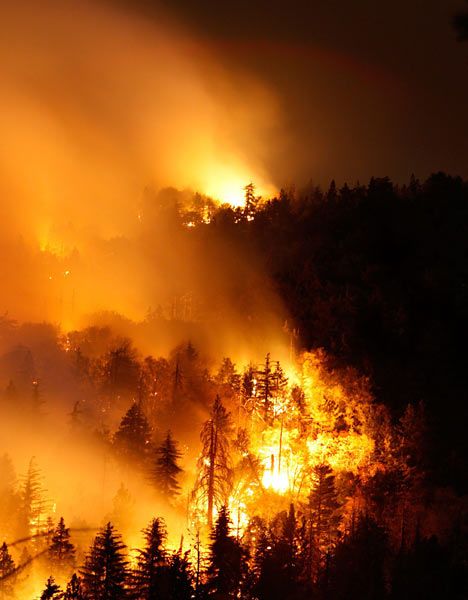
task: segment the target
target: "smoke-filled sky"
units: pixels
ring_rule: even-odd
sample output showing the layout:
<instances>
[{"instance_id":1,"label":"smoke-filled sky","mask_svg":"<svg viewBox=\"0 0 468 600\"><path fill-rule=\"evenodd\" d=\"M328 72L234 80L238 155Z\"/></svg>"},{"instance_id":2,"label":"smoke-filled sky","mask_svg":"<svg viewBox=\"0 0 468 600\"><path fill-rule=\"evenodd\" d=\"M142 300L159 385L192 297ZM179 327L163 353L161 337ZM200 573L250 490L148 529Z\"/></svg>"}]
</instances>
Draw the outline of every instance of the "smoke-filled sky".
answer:
<instances>
[{"instance_id":1,"label":"smoke-filled sky","mask_svg":"<svg viewBox=\"0 0 468 600\"><path fill-rule=\"evenodd\" d=\"M243 187L252 180L264 196L294 184L364 181L374 174L405 182L413 172L422 179L435 169L468 176L468 46L458 43L450 25L453 15L462 7L457 0L416 2L318 1L265 2L190 0L157 3L150 0L0 1L0 230L3 258L0 275L4 287L0 307L14 318L76 323L81 315L109 309L138 320L143 318L147 309L170 303L172 298L216 288L225 306L248 281L250 288L269 289L253 256L244 261L240 249L225 249L221 239L215 247L196 250L176 238L168 225L146 232L145 190L170 187L200 191L222 201L242 203ZM269 292L258 306L274 306Z\"/></svg>"},{"instance_id":2,"label":"smoke-filled sky","mask_svg":"<svg viewBox=\"0 0 468 600\"><path fill-rule=\"evenodd\" d=\"M454 14L465 7L463 0L395 0L391 1L355 0L348 2L341 0L256 0L178 0L166 3L181 22L187 23L228 67L234 65L256 75L273 89L282 108L287 138L277 140L280 147L270 159L270 167L280 182L310 178L324 184L333 177L341 181L367 180L371 175L388 175L397 180L406 180L413 172L421 178L438 169L467 176L468 170L468 46L457 42L451 23ZM148 15L154 14L154 3L150 0L131 1Z\"/></svg>"}]
</instances>

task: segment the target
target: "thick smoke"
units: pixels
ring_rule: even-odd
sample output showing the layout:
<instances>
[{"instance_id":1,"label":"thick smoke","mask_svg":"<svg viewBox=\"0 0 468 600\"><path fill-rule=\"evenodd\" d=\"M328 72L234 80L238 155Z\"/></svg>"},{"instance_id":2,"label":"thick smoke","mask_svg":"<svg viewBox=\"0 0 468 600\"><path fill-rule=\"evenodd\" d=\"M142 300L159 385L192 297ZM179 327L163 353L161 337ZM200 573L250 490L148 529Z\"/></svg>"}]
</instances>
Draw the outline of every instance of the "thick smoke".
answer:
<instances>
[{"instance_id":1,"label":"thick smoke","mask_svg":"<svg viewBox=\"0 0 468 600\"><path fill-rule=\"evenodd\" d=\"M280 118L274 97L260 82L235 69L227 73L203 43L174 23L166 12L149 21L105 3L61 3L50 0L39 4L22 0L4 8L0 28L0 125L2 132L0 167L3 290L0 309L17 320L50 321L67 330L89 324L91 315L109 310L135 322L142 321L150 310L157 310L174 320L207 322L215 315L226 317L230 299L244 288L257 290L255 313L263 312L267 329L279 308L254 257L241 254L238 248L227 248L221 239L204 248L177 234L169 219L158 216L155 204L180 202L192 192L157 194L157 190L170 186L178 189L199 191L221 201L242 202L244 186L252 180L260 193L267 194L273 189L263 167ZM214 333L216 319L207 327L196 326L197 341L210 338L220 341L237 329L234 322ZM185 331L169 334L168 347L189 334ZM283 317L280 311L274 327L282 326Z\"/></svg>"}]
</instances>

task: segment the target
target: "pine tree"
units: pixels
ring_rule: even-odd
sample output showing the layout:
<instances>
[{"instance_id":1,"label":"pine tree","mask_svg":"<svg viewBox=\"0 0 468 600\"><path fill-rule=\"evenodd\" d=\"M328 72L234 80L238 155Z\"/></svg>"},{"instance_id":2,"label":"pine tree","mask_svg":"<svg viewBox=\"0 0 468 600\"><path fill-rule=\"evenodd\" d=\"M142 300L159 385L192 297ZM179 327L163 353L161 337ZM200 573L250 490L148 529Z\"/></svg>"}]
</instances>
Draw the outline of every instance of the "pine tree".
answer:
<instances>
[{"instance_id":1,"label":"pine tree","mask_svg":"<svg viewBox=\"0 0 468 600\"><path fill-rule=\"evenodd\" d=\"M337 492L335 486L335 480L332 469L327 465L324 464L316 466L313 470L314 485L309 495L307 512L308 518L309 564L314 564L315 574L319 566L323 566L323 562L324 558L331 549L338 536L338 529L341 519L339 512L340 505L338 501Z\"/></svg>"},{"instance_id":2,"label":"pine tree","mask_svg":"<svg viewBox=\"0 0 468 600\"><path fill-rule=\"evenodd\" d=\"M177 479L183 469L177 464L182 452L179 451L177 442L173 438L169 430L163 443L156 449L156 460L151 474L153 482L160 493L166 498L171 499L181 492Z\"/></svg>"},{"instance_id":3,"label":"pine tree","mask_svg":"<svg viewBox=\"0 0 468 600\"><path fill-rule=\"evenodd\" d=\"M53 533L48 553L51 561L56 569L61 570L66 569L73 566L75 558L75 550L74 546L70 540L70 536L69 529L65 525L63 517L61 517Z\"/></svg>"},{"instance_id":4,"label":"pine tree","mask_svg":"<svg viewBox=\"0 0 468 600\"><path fill-rule=\"evenodd\" d=\"M241 585L243 571L244 555L243 550L238 540L230 534L231 523L229 513L226 506L221 506L216 522L210 536L210 560L207 572L208 579L207 586L210 597L226 600L230 598L238 598Z\"/></svg>"},{"instance_id":5,"label":"pine tree","mask_svg":"<svg viewBox=\"0 0 468 600\"><path fill-rule=\"evenodd\" d=\"M268 600L273 597L284 598L298 598L297 589L300 569L299 560L299 535L294 507L292 504L288 512L284 511L278 514L271 522L268 529L260 522L260 529L255 551L254 561L257 578L254 588L255 596L261 600Z\"/></svg>"},{"instance_id":6,"label":"pine tree","mask_svg":"<svg viewBox=\"0 0 468 600\"><path fill-rule=\"evenodd\" d=\"M278 401L284 395L288 381L278 360L273 370L269 352L266 354L264 366L256 372L257 379L256 392L257 403L259 411L262 415L265 422L270 423L278 413L275 404L275 400Z\"/></svg>"},{"instance_id":7,"label":"pine tree","mask_svg":"<svg viewBox=\"0 0 468 600\"><path fill-rule=\"evenodd\" d=\"M81 571L85 596L91 600L122 600L129 597L128 581L129 577L127 561L125 555L126 546L121 542L121 536L115 532L112 524L108 523L97 535L86 558L85 563Z\"/></svg>"},{"instance_id":8,"label":"pine tree","mask_svg":"<svg viewBox=\"0 0 468 600\"><path fill-rule=\"evenodd\" d=\"M15 570L15 564L13 559L10 554L6 543L4 541L0 549L0 597L2 600L5 598L14 596Z\"/></svg>"},{"instance_id":9,"label":"pine tree","mask_svg":"<svg viewBox=\"0 0 468 600\"><path fill-rule=\"evenodd\" d=\"M138 551L138 563L132 578L132 589L137 596L143 600L149 600L161 596L161 588L165 588L167 557L165 546L167 535L165 525L162 519L156 518L143 531L145 542L145 548Z\"/></svg>"},{"instance_id":10,"label":"pine tree","mask_svg":"<svg viewBox=\"0 0 468 600\"><path fill-rule=\"evenodd\" d=\"M64 600L86 600L87 596L86 597L84 593L81 579L74 573L71 578L67 585L66 590L64 594Z\"/></svg>"},{"instance_id":11,"label":"pine tree","mask_svg":"<svg viewBox=\"0 0 468 600\"><path fill-rule=\"evenodd\" d=\"M180 550L179 552L174 552L168 560L168 567L167 567L169 595L167 597L168 600L189 600L193 597L192 574L188 557L189 551L183 554Z\"/></svg>"},{"instance_id":12,"label":"pine tree","mask_svg":"<svg viewBox=\"0 0 468 600\"><path fill-rule=\"evenodd\" d=\"M128 461L135 462L142 465L147 461L151 447L151 428L142 410L141 405L134 402L130 408L122 419L118 430L114 436L114 446L119 456Z\"/></svg>"},{"instance_id":13,"label":"pine tree","mask_svg":"<svg viewBox=\"0 0 468 600\"><path fill-rule=\"evenodd\" d=\"M266 354L264 367L257 372L257 387L256 391L257 401L260 405L261 410L265 422L269 422L271 418L272 408L272 401L274 385L269 352Z\"/></svg>"},{"instance_id":14,"label":"pine tree","mask_svg":"<svg viewBox=\"0 0 468 600\"><path fill-rule=\"evenodd\" d=\"M217 395L211 413L210 418L203 426L200 437L203 445L201 456L198 462L199 476L195 488L195 494L207 502L207 518L208 526L212 528L214 506L226 505L231 485L232 473L229 454L231 427L230 415L226 410L218 396Z\"/></svg>"},{"instance_id":15,"label":"pine tree","mask_svg":"<svg viewBox=\"0 0 468 600\"><path fill-rule=\"evenodd\" d=\"M61 591L60 586L55 583L54 577L50 576L46 582L46 586L40 597L40 600L53 600L54 598L58 599Z\"/></svg>"},{"instance_id":16,"label":"pine tree","mask_svg":"<svg viewBox=\"0 0 468 600\"><path fill-rule=\"evenodd\" d=\"M46 508L45 491L41 483L42 478L40 470L37 466L35 458L31 458L20 492L18 535L21 537L28 537L32 535L36 535L43 532L45 525L44 513Z\"/></svg>"}]
</instances>

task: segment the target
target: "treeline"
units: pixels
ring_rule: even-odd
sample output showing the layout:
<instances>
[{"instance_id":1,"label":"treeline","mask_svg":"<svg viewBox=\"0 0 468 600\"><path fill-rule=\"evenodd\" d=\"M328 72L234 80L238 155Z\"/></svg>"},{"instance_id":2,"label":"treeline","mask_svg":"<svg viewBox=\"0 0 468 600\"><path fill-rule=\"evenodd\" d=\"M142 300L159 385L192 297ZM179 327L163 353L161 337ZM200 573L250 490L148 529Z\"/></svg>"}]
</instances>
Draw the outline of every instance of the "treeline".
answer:
<instances>
[{"instance_id":1,"label":"treeline","mask_svg":"<svg viewBox=\"0 0 468 600\"><path fill-rule=\"evenodd\" d=\"M69 531L62 518L52 533L48 548L44 552L41 560L54 574L49 577L40 596L40 600L121 600L125 599L156 600L222 599L263 600L341 599L358 598L398 600L420 598L461 600L466 597L463 560L454 547L442 547L435 538L424 539L418 536L411 545L394 550L389 544L385 529L369 516L360 515L335 545L333 551L317 552L314 540L331 535L336 530L337 520L333 515L333 503L329 495L333 485L327 473L321 487L310 499L310 511L297 511L293 505L267 522L259 518L252 520L241 537L233 528L228 510L223 506L219 511L204 552L198 544L195 556L182 550L172 551L167 548L167 531L163 520L155 517L143 532L144 546L139 549L128 549L111 523L103 527L97 534L80 567L76 567L76 553ZM3 544L0 550L0 592L3 597L13 597L15 580L19 575L7 546ZM55 578L63 579L67 582L62 589Z\"/></svg>"}]
</instances>

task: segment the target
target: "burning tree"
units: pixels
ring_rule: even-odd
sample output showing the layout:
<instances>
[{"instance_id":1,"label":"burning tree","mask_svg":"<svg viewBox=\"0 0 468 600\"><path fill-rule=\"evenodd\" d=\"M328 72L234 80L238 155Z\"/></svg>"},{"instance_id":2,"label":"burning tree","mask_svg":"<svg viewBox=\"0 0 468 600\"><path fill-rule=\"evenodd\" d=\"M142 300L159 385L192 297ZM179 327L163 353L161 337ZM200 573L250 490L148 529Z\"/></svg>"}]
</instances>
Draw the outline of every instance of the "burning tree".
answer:
<instances>
[{"instance_id":1,"label":"burning tree","mask_svg":"<svg viewBox=\"0 0 468 600\"><path fill-rule=\"evenodd\" d=\"M222 506L227 504L231 485L232 473L229 455L231 430L231 418L218 396L216 396L209 419L204 424L200 435L203 447L198 463L199 475L195 486L194 493L200 499L206 501L208 526L212 528L213 518L213 513L215 506Z\"/></svg>"},{"instance_id":2,"label":"burning tree","mask_svg":"<svg viewBox=\"0 0 468 600\"><path fill-rule=\"evenodd\" d=\"M30 461L20 492L18 534L22 537L27 537L36 535L43 532L46 526L45 515L47 504L45 496L45 491L42 485L42 475L33 456Z\"/></svg>"},{"instance_id":3,"label":"burning tree","mask_svg":"<svg viewBox=\"0 0 468 600\"><path fill-rule=\"evenodd\" d=\"M239 591L243 574L244 554L242 546L236 538L230 533L231 523L229 513L226 506L221 506L216 522L210 536L211 541L210 548L210 560L207 572L208 577L207 586L210 597L226 600L230 599L239 598Z\"/></svg>"}]
</instances>

